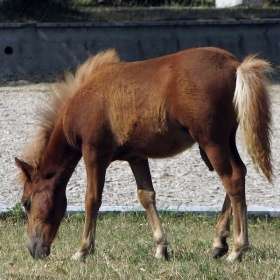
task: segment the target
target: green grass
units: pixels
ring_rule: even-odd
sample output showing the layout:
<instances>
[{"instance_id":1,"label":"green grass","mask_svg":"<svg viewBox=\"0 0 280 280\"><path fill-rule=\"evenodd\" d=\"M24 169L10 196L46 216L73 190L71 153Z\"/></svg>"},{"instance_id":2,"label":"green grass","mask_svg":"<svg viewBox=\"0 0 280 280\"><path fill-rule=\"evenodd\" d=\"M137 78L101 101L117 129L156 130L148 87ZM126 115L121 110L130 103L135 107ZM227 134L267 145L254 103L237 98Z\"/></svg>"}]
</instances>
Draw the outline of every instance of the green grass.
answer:
<instances>
[{"instance_id":1,"label":"green grass","mask_svg":"<svg viewBox=\"0 0 280 280\"><path fill-rule=\"evenodd\" d=\"M162 212L161 217L171 244L169 248L170 262L160 261L153 258L155 248L149 223L147 216L141 213L115 214L110 213L99 216L97 229L96 248L95 254L90 256L83 263L70 260L71 255L75 252L80 242L83 226L84 215L80 213L65 219L61 225L59 232L52 247L52 254L44 260L33 260L25 249L27 224L26 220L21 218L6 217L0 221L0 279L130 279L261 279L280 279L280 246L279 239L280 221L276 219L249 219L249 231L252 248L250 252L245 255L242 263L228 264L225 259L213 260L211 256L211 247L216 219L197 215L168 213Z\"/></svg>"}]
</instances>

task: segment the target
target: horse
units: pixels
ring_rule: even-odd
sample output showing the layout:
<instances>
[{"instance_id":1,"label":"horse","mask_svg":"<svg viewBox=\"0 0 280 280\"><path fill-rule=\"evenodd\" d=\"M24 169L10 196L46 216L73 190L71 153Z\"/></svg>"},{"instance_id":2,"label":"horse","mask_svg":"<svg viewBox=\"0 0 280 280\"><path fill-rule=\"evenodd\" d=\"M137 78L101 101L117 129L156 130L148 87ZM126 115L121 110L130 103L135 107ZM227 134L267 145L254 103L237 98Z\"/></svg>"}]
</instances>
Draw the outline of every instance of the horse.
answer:
<instances>
[{"instance_id":1,"label":"horse","mask_svg":"<svg viewBox=\"0 0 280 280\"><path fill-rule=\"evenodd\" d=\"M23 150L21 159L14 158L20 171L20 179L23 185L22 203L28 216L28 240L27 247L32 257L43 258L49 255L51 246L66 211L67 201L65 192L67 184L79 160L83 157L87 176L87 184L85 198L85 223L80 246L72 258L76 260L81 260L94 251L97 217L102 200L106 169L113 160L128 161L135 178L140 202L146 211L152 228L156 249L155 258L168 259L168 240L156 207L155 193L149 168L148 158L160 158L171 157L184 151L195 143L199 145L201 156L210 170L215 170L224 185L226 194L221 213L217 222L212 250L214 258L223 257L229 250L227 239L230 234L230 219L233 214L234 239L232 249L227 258L230 262L241 260L244 253L249 249L247 211L245 192L245 178L247 170L238 152L235 141L237 128L240 126L243 139L248 152L257 170L261 171L271 183L273 176L271 145L271 103L267 73L273 71L270 63L253 55L249 55L240 63L233 54L221 49L212 47L202 47L182 51L150 60L133 62L121 62L117 53L114 49L103 51L91 57L78 68L75 74L66 73L65 80L58 83L50 101L41 111L35 137Z\"/></svg>"}]
</instances>

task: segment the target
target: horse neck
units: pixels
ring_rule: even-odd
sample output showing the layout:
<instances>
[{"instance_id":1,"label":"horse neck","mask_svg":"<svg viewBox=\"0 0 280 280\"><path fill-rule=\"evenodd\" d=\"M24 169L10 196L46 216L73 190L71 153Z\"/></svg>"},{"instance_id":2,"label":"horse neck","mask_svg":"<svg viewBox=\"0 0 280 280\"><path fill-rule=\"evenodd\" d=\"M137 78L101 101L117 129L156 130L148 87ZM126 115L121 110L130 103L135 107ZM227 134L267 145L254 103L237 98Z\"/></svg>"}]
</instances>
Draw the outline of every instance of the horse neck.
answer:
<instances>
[{"instance_id":1,"label":"horse neck","mask_svg":"<svg viewBox=\"0 0 280 280\"><path fill-rule=\"evenodd\" d=\"M48 174L55 174L56 179L60 181L59 186L66 186L71 176L81 157L81 152L71 147L68 143L63 131L63 123L61 118L56 125L51 135L50 139L43 156L40 166L41 173L46 176Z\"/></svg>"}]
</instances>

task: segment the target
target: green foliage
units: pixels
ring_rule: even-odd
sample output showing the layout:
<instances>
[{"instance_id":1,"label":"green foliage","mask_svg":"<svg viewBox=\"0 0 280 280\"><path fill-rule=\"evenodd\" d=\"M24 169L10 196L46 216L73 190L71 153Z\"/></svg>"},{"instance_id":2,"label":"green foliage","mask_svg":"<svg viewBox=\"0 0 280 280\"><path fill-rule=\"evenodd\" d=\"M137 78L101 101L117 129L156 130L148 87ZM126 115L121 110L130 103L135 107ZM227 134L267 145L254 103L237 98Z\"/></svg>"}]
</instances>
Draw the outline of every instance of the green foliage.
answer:
<instances>
[{"instance_id":1,"label":"green foliage","mask_svg":"<svg viewBox=\"0 0 280 280\"><path fill-rule=\"evenodd\" d=\"M214 6L214 0L43 0L45 1L37 0L2 0L0 3L2 3L2 8L7 9L13 9L13 12L22 12L27 13L42 11L45 9L45 13L48 13L48 10L57 12L60 11L72 10L78 7L131 7L172 7L176 6L187 7L201 6L206 4L208 6ZM278 0L271 0L274 1L280 1Z\"/></svg>"},{"instance_id":2,"label":"green foliage","mask_svg":"<svg viewBox=\"0 0 280 280\"><path fill-rule=\"evenodd\" d=\"M187 7L192 6L192 7L205 5L210 6L214 6L214 1L212 0L93 0L91 1L83 1L82 0L81 5L85 6L100 7L151 7L178 6Z\"/></svg>"},{"instance_id":3,"label":"green foliage","mask_svg":"<svg viewBox=\"0 0 280 280\"><path fill-rule=\"evenodd\" d=\"M22 207L21 203L17 203L12 209L8 210L4 217L8 220L10 221L14 221L16 222L21 220L27 217L26 216L26 215L22 208Z\"/></svg>"},{"instance_id":4,"label":"green foliage","mask_svg":"<svg viewBox=\"0 0 280 280\"><path fill-rule=\"evenodd\" d=\"M280 0L264 0L264 6L269 7L280 7Z\"/></svg>"},{"instance_id":5,"label":"green foliage","mask_svg":"<svg viewBox=\"0 0 280 280\"><path fill-rule=\"evenodd\" d=\"M37 0L0 0L0 21L44 21L45 18L52 20L57 19L55 20L59 21L59 19L63 20L63 18L68 16L74 12L73 6L74 0L43 0L45 1Z\"/></svg>"},{"instance_id":6,"label":"green foliage","mask_svg":"<svg viewBox=\"0 0 280 280\"><path fill-rule=\"evenodd\" d=\"M43 0L0 0L0 22L58 22L81 21L92 21L92 18L95 18L95 8L121 8L132 8L130 9L141 7L145 8L154 7L199 7L204 8L211 7L209 8L215 7L215 0ZM263 7L280 7L280 0L264 0ZM255 7L243 7L243 11L241 7L241 14L250 11L250 9L254 9L258 10L261 8ZM271 18L270 13L274 15L273 11L269 11L267 15ZM106 17L110 22L110 17Z\"/></svg>"},{"instance_id":7,"label":"green foliage","mask_svg":"<svg viewBox=\"0 0 280 280\"><path fill-rule=\"evenodd\" d=\"M47 8L51 10L61 10L59 11L72 7L73 3L74 0L43 0L45 1L37 0L7 0L5 1L1 1L2 3L2 7L6 9L11 8L12 8L14 12L33 12L38 9L42 9Z\"/></svg>"}]
</instances>

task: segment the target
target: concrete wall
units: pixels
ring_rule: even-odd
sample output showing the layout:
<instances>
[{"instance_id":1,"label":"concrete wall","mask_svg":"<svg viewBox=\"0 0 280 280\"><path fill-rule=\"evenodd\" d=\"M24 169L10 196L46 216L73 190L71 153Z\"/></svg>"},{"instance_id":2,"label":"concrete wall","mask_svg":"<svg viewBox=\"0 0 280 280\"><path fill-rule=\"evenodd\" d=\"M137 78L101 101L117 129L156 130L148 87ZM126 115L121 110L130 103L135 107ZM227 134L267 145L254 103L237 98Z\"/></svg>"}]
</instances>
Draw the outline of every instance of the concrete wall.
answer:
<instances>
[{"instance_id":1,"label":"concrete wall","mask_svg":"<svg viewBox=\"0 0 280 280\"><path fill-rule=\"evenodd\" d=\"M122 60L127 61L143 60L172 53L189 48L203 46L216 46L230 51L240 59L250 53L260 53L260 57L264 58L276 64L280 64L280 19L269 19L265 20L241 20L177 21L149 22L75 23L36 23L32 24L20 23L0 23L0 76L26 74L39 74L57 71L64 69L74 68L89 56L107 48L115 48L119 53Z\"/></svg>"}]
</instances>

